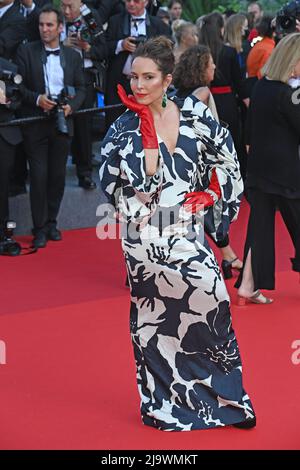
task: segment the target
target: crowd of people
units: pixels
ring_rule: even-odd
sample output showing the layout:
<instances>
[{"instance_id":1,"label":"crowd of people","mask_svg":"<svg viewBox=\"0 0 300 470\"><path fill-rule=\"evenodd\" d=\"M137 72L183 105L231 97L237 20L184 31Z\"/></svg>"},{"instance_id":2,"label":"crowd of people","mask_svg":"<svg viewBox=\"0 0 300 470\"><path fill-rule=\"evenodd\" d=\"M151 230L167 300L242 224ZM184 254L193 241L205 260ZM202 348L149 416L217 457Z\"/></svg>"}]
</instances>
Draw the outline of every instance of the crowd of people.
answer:
<instances>
[{"instance_id":1,"label":"crowd of people","mask_svg":"<svg viewBox=\"0 0 300 470\"><path fill-rule=\"evenodd\" d=\"M101 187L105 195L127 223L126 237L122 241L131 293L131 329L144 424L165 430L187 430L229 425L247 429L256 426L255 412L242 383L241 362L237 342L231 323L230 302L224 281L206 235L221 249L224 279L230 278L234 269L239 272L237 284L240 305L250 302L261 304L273 303L260 290L275 287L274 221L276 208L280 210L295 247L292 269L300 273L300 110L298 89L300 84L300 4L294 0L295 15L280 12L276 18L266 15L258 2L250 2L247 12L213 12L199 18L195 24L182 19L182 1L172 0L166 8L150 0L61 0L58 9L46 0L0 0L0 242L5 239L5 228L8 218L8 195L24 191L28 170L34 248L44 248L49 240L58 241L62 238L57 219L64 192L67 156L71 154L76 166L79 186L86 190L96 189L92 176L92 118L89 113L76 115L76 111L97 106L97 92L103 93L105 105L115 105L106 112L106 133L101 148L103 162L100 172ZM244 187L251 209L243 262L239 259L229 242L230 223L237 218ZM6 125L16 117L37 117L35 121L20 128Z\"/></svg>"}]
</instances>

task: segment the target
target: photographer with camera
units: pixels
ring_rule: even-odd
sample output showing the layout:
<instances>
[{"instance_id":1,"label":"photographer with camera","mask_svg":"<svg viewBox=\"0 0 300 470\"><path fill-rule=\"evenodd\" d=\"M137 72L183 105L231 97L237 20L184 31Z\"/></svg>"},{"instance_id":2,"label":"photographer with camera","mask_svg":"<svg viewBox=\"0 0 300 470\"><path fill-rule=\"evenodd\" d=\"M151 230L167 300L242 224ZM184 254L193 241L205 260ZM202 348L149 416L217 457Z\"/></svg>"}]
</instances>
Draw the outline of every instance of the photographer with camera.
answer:
<instances>
[{"instance_id":1,"label":"photographer with camera","mask_svg":"<svg viewBox=\"0 0 300 470\"><path fill-rule=\"evenodd\" d=\"M13 240L10 244L11 237L7 235L7 225L9 217L8 194L9 196L9 180L13 167L14 162L16 145L22 141L21 130L17 127L0 127L0 254L19 254L19 249L17 244ZM20 94L18 89L18 85L21 81L21 76L17 74L17 66L14 64L0 57L0 123L8 122L14 119L14 111L20 104Z\"/></svg>"},{"instance_id":2,"label":"photographer with camera","mask_svg":"<svg viewBox=\"0 0 300 470\"><path fill-rule=\"evenodd\" d=\"M103 65L103 60L106 59L107 54L105 37L101 21L96 11L89 8L79 0L61 0L61 8L64 18L64 28L61 37L65 45L78 51L83 60L86 96L81 108L91 108L95 105L96 97L96 86L102 87L101 83L104 79L103 75L105 71ZM96 184L92 179L92 114L86 114L74 118L74 135L71 148L71 152L76 165L79 186L87 190L91 190L96 188Z\"/></svg>"},{"instance_id":3,"label":"photographer with camera","mask_svg":"<svg viewBox=\"0 0 300 470\"><path fill-rule=\"evenodd\" d=\"M296 32L300 32L300 0L293 0L282 7L277 14L276 19L276 25L278 33L284 36L284 35Z\"/></svg>"},{"instance_id":4,"label":"photographer with camera","mask_svg":"<svg viewBox=\"0 0 300 470\"><path fill-rule=\"evenodd\" d=\"M171 38L172 33L170 27L159 18L149 15L146 9L149 0L125 0L125 12L114 16L109 21L107 31L107 40L109 59L106 86L106 105L119 104L120 100L117 91L117 83L121 84L127 93L131 93L130 84L130 79L132 56L136 49L138 44L151 37L163 35ZM121 115L125 108L111 110L106 113L106 125L108 127Z\"/></svg>"},{"instance_id":5,"label":"photographer with camera","mask_svg":"<svg viewBox=\"0 0 300 470\"><path fill-rule=\"evenodd\" d=\"M71 137L73 133L73 122L68 117L82 105L85 96L84 77L80 55L73 49L60 44L60 34L63 29L63 19L59 10L51 6L45 6L41 11L39 17L39 28L41 40L20 46L17 53L17 62L23 81L22 93L24 100L24 104L21 110L22 116L43 116L48 115L50 119L24 126L23 131L24 143L29 162L30 180L30 197L34 236L33 245L37 248L45 247L48 240L57 241L61 239L61 234L57 227L57 217L64 192L66 160L68 155Z\"/></svg>"}]
</instances>

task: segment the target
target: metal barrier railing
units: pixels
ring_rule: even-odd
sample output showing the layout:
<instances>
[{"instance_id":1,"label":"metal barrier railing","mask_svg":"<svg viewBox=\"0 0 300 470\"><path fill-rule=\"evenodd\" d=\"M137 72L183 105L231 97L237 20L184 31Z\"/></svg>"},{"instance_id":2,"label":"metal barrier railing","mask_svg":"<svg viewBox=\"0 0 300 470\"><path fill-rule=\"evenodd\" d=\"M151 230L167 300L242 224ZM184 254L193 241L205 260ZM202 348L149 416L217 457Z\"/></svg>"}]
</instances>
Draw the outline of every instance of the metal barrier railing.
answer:
<instances>
[{"instance_id":1,"label":"metal barrier railing","mask_svg":"<svg viewBox=\"0 0 300 470\"><path fill-rule=\"evenodd\" d=\"M0 122L0 127L17 126L29 124L31 123L44 121L54 117L53 113L48 115L44 116L36 116L24 118L15 119L10 121ZM116 104L114 105L110 105L98 108L90 108L79 110L73 113L70 117L87 114L93 113L104 112L107 110L120 108L125 106L121 104Z\"/></svg>"}]
</instances>

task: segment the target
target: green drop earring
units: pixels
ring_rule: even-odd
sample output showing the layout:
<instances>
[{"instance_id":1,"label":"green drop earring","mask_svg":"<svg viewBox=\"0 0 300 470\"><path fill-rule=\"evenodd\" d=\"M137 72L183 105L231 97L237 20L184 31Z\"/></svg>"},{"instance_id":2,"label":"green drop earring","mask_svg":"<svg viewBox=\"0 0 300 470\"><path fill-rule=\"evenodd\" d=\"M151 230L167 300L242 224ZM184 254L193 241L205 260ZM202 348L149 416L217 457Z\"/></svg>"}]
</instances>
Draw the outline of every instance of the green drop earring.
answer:
<instances>
[{"instance_id":1,"label":"green drop earring","mask_svg":"<svg viewBox=\"0 0 300 470\"><path fill-rule=\"evenodd\" d=\"M167 93L165 92L162 99L162 107L165 108L167 107L167 98L168 100L167 95Z\"/></svg>"}]
</instances>

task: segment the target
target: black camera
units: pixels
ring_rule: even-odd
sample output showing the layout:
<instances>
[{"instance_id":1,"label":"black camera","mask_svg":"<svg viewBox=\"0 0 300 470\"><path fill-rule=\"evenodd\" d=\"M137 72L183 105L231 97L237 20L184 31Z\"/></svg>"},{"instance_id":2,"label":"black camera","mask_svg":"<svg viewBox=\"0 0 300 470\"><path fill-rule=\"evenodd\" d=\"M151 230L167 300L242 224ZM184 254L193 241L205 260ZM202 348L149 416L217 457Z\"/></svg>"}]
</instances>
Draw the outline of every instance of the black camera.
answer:
<instances>
[{"instance_id":1,"label":"black camera","mask_svg":"<svg viewBox=\"0 0 300 470\"><path fill-rule=\"evenodd\" d=\"M90 9L86 4L81 4L80 11L84 22L81 26L79 30L81 39L89 43L96 38L104 33L102 26L98 24L96 19L95 19L94 15Z\"/></svg>"},{"instance_id":2,"label":"black camera","mask_svg":"<svg viewBox=\"0 0 300 470\"><path fill-rule=\"evenodd\" d=\"M293 0L282 7L277 14L276 19L276 24L287 34L291 33L296 32L296 20L300 20L300 0Z\"/></svg>"},{"instance_id":3,"label":"black camera","mask_svg":"<svg viewBox=\"0 0 300 470\"><path fill-rule=\"evenodd\" d=\"M144 43L147 39L148 38L144 35L137 35L139 36L132 37L130 40L130 42L134 43L137 47L140 44Z\"/></svg>"},{"instance_id":4,"label":"black camera","mask_svg":"<svg viewBox=\"0 0 300 470\"><path fill-rule=\"evenodd\" d=\"M14 110L18 108L21 103L21 95L20 86L22 82L22 76L17 73L17 66L7 60L0 58L0 86L6 98L6 102L4 105L6 108Z\"/></svg>"},{"instance_id":5,"label":"black camera","mask_svg":"<svg viewBox=\"0 0 300 470\"><path fill-rule=\"evenodd\" d=\"M16 242L13 238L13 232L16 227L16 223L13 221L7 221L4 230L4 234L5 235L0 238L0 255L14 256L18 256L21 252L21 248L20 244Z\"/></svg>"},{"instance_id":6,"label":"black camera","mask_svg":"<svg viewBox=\"0 0 300 470\"><path fill-rule=\"evenodd\" d=\"M50 96L49 99L56 102L57 105L53 111L55 115L56 123L56 127L58 131L62 134L68 135L69 134L67 122L64 113L63 105L64 107L70 99L74 98L76 92L74 87L70 86L65 86L62 90L59 95L55 96Z\"/></svg>"}]
</instances>

